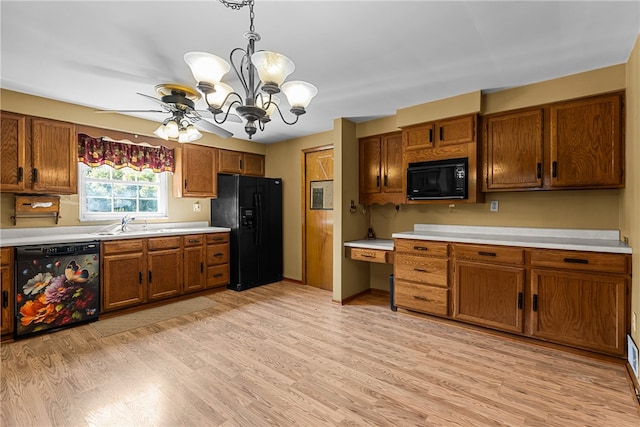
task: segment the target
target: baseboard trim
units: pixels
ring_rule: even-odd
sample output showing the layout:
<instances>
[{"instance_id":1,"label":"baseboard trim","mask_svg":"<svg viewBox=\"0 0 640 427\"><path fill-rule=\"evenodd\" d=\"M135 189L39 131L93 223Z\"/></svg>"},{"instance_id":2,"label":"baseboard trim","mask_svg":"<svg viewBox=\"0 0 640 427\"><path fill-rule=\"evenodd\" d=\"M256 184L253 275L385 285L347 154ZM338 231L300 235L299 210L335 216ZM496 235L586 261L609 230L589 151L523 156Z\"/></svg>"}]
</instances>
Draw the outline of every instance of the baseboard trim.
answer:
<instances>
[{"instance_id":1,"label":"baseboard trim","mask_svg":"<svg viewBox=\"0 0 640 427\"><path fill-rule=\"evenodd\" d=\"M285 281L290 282L296 284L303 285L302 281L286 277L283 277L282 281Z\"/></svg>"},{"instance_id":2,"label":"baseboard trim","mask_svg":"<svg viewBox=\"0 0 640 427\"><path fill-rule=\"evenodd\" d=\"M628 361L625 364L627 375L628 380L632 396L634 396L636 405L639 414L640 416L640 384L631 366Z\"/></svg>"}]
</instances>

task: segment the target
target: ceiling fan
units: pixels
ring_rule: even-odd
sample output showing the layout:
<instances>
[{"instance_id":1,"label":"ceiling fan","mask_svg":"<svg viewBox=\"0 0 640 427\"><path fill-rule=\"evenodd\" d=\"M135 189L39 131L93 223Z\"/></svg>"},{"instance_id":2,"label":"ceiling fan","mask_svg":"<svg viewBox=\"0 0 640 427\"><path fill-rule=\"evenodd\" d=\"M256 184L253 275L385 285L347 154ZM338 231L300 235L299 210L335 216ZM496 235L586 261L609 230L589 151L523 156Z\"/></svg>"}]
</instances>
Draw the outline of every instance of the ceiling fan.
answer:
<instances>
[{"instance_id":1,"label":"ceiling fan","mask_svg":"<svg viewBox=\"0 0 640 427\"><path fill-rule=\"evenodd\" d=\"M152 132L157 136L166 140L176 140L180 142L193 142L202 136L194 126L224 138L232 137L232 133L204 119L199 110L195 110L195 102L201 97L198 92L187 86L170 83L164 83L154 86L159 98L140 93L138 94L159 104L163 110L95 110L99 113L111 113L115 112L124 113L168 113L172 115L163 121L159 128ZM231 121L240 121L239 117L229 114ZM206 109L203 113L211 114Z\"/></svg>"}]
</instances>

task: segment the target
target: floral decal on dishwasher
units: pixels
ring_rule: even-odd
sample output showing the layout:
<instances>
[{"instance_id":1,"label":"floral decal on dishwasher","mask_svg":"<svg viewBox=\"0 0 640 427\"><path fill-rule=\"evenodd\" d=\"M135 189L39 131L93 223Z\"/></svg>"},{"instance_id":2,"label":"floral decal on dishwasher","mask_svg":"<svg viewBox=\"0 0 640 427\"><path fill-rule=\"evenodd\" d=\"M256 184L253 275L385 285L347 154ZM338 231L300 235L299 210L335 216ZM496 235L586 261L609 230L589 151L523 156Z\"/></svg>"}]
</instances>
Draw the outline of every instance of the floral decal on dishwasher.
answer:
<instances>
[{"instance_id":1,"label":"floral decal on dishwasher","mask_svg":"<svg viewBox=\"0 0 640 427\"><path fill-rule=\"evenodd\" d=\"M34 260L19 266L19 272L23 285L17 295L18 322L17 326L19 334L27 334L55 328L97 317L99 292L99 264L97 255L79 255L80 259L48 260Z\"/></svg>"}]
</instances>

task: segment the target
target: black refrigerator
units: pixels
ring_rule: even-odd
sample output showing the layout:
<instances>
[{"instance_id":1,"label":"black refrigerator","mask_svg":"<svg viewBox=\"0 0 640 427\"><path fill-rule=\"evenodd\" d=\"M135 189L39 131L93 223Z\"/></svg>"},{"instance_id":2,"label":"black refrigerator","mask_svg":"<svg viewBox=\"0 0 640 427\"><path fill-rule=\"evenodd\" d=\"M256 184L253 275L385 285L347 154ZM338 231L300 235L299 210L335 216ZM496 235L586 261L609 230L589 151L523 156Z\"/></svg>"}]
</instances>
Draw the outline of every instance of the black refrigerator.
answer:
<instances>
[{"instance_id":1,"label":"black refrigerator","mask_svg":"<svg viewBox=\"0 0 640 427\"><path fill-rule=\"evenodd\" d=\"M218 174L218 197L211 200L211 226L230 227L230 283L227 288L240 291L282 280L283 262L282 221L282 180L277 178L269 178L234 175Z\"/></svg>"}]
</instances>

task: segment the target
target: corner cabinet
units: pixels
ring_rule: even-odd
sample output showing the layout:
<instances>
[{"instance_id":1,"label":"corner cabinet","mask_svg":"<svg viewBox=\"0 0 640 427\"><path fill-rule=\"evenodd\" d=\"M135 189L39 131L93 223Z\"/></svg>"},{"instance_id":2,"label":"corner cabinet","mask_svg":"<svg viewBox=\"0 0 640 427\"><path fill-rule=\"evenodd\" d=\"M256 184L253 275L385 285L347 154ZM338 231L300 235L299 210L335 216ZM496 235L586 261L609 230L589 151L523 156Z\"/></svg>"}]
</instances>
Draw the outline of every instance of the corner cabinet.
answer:
<instances>
[{"instance_id":1,"label":"corner cabinet","mask_svg":"<svg viewBox=\"0 0 640 427\"><path fill-rule=\"evenodd\" d=\"M487 192L504 191L617 188L624 188L624 93L620 92L568 101L508 112L483 116L483 190Z\"/></svg>"},{"instance_id":2,"label":"corner cabinet","mask_svg":"<svg viewBox=\"0 0 640 427\"><path fill-rule=\"evenodd\" d=\"M208 147L191 144L185 144L183 147L176 149L176 171L174 175L174 179L173 188L175 197L217 197L217 149L212 147Z\"/></svg>"},{"instance_id":3,"label":"corner cabinet","mask_svg":"<svg viewBox=\"0 0 640 427\"><path fill-rule=\"evenodd\" d=\"M77 194L77 138L75 124L23 115L4 111L0 113L2 135L0 185L0 192L16 192L38 194Z\"/></svg>"},{"instance_id":4,"label":"corner cabinet","mask_svg":"<svg viewBox=\"0 0 640 427\"><path fill-rule=\"evenodd\" d=\"M235 151L230 150L218 149L218 161L217 170L219 173L238 174L252 176L259 176L263 177L265 174L265 157L262 155Z\"/></svg>"},{"instance_id":5,"label":"corner cabinet","mask_svg":"<svg viewBox=\"0 0 640 427\"><path fill-rule=\"evenodd\" d=\"M392 203L397 204L404 203L405 199L402 184L403 180L402 165L402 132L395 132L386 134L367 137L359 140L359 202L363 204L380 203L378 204Z\"/></svg>"}]
</instances>

